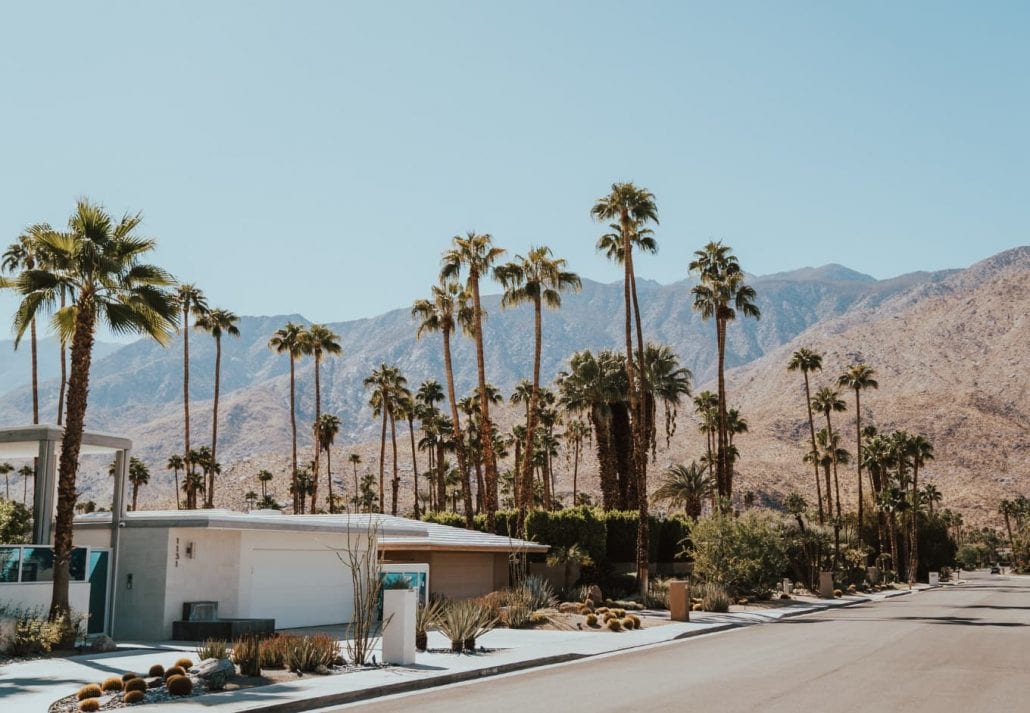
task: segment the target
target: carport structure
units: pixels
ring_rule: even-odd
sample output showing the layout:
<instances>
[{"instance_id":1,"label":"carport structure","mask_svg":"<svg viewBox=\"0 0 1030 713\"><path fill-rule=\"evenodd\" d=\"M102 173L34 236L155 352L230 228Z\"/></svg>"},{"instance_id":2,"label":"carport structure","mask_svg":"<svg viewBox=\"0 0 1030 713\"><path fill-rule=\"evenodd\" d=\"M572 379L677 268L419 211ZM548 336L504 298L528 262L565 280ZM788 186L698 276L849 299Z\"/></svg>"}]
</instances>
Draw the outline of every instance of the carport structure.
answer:
<instances>
[{"instance_id":1,"label":"carport structure","mask_svg":"<svg viewBox=\"0 0 1030 713\"><path fill-rule=\"evenodd\" d=\"M64 427L40 423L39 425L0 428L0 458L35 459L35 471L33 509L33 544L50 545L52 540L52 523L55 510L57 479L58 451L59 445L64 436ZM132 440L107 434L84 432L79 456L111 454L115 457L115 483L112 507L112 529L116 530L124 515L125 501L125 488L129 458L128 454L132 447Z\"/></svg>"}]
</instances>

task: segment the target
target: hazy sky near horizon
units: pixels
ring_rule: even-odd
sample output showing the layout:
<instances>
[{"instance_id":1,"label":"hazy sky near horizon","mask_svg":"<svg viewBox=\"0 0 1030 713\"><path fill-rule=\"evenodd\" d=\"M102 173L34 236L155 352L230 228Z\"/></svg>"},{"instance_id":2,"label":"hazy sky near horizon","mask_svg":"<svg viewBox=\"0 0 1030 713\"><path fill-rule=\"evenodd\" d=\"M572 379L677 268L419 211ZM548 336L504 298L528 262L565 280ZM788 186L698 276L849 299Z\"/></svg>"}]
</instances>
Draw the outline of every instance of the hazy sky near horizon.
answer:
<instances>
[{"instance_id":1,"label":"hazy sky near horizon","mask_svg":"<svg viewBox=\"0 0 1030 713\"><path fill-rule=\"evenodd\" d=\"M512 255L544 243L584 277L611 282L619 273L593 250L602 227L590 222L589 207L615 180L632 180L656 193L660 214L659 255L638 260L639 275L666 283L685 278L691 253L712 238L730 243L749 272L762 274L834 262L883 278L914 270L960 267L1030 240L1030 6L1023 2L961 3L411 2L44 2L7 4L0 28L0 84L4 109L0 123L0 242L6 244L33 221L63 225L77 197L86 195L116 212L143 211L145 233L160 240L155 261L205 289L212 303L245 314L300 313L318 322L353 319L404 306L427 293L452 234L489 231ZM0 311L11 314L13 297L0 295Z\"/></svg>"}]
</instances>

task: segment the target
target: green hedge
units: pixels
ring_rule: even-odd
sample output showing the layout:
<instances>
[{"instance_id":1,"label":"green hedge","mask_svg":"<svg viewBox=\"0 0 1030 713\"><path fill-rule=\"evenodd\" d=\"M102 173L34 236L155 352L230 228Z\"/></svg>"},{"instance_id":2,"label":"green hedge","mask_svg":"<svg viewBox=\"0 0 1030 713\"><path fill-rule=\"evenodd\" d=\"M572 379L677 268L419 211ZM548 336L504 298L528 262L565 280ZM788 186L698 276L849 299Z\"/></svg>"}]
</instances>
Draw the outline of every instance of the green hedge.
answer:
<instances>
[{"instance_id":1,"label":"green hedge","mask_svg":"<svg viewBox=\"0 0 1030 713\"><path fill-rule=\"evenodd\" d=\"M596 563L611 562L633 562L636 558L637 526L637 511L603 511L598 508L581 506L551 512L535 510L530 512L527 519L527 536L530 540L556 547L578 544ZM690 534L689 522L680 515L662 519L651 515L649 533L649 556L652 561L672 561L682 549L680 542ZM514 509L497 512L494 533L503 536L516 536L517 513ZM427 513L423 520L456 527L464 527L464 517L455 512ZM477 515L474 519L474 528L485 532L485 515Z\"/></svg>"}]
</instances>

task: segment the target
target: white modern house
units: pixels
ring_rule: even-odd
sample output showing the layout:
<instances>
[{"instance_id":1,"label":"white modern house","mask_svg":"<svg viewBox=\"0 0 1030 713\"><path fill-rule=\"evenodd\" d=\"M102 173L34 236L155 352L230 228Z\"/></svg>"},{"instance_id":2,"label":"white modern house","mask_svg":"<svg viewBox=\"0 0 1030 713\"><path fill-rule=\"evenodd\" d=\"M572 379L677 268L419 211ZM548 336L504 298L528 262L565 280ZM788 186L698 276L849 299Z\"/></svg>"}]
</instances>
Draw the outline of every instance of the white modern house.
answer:
<instances>
[{"instance_id":1,"label":"white modern house","mask_svg":"<svg viewBox=\"0 0 1030 713\"><path fill-rule=\"evenodd\" d=\"M396 571L399 565L429 565L429 590L453 598L475 597L508 585L510 555L520 552L547 552L545 545L397 517L376 514L285 515L277 511L236 512L217 509L125 512L126 468L131 441L88 433L83 447L115 455L115 491L112 511L78 515L75 519L71 595L73 609L90 612L90 632L104 631L121 640L163 640L172 638L173 623L183 619L183 605L193 602L213 602L221 619L274 619L277 629L343 623L352 618L353 583L347 553L375 548L377 557ZM61 435L60 427L0 430L0 453L38 454L34 546L0 546L0 599L49 604L50 585L47 571L55 486L54 447Z\"/></svg>"}]
</instances>

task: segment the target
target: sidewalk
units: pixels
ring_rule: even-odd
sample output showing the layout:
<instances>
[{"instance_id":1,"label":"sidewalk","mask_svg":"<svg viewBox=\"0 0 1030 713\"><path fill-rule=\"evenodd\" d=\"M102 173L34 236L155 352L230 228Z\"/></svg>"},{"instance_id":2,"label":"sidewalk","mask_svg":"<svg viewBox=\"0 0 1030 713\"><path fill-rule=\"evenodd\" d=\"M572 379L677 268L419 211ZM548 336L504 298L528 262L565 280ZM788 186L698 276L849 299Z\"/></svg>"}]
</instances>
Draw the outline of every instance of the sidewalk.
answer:
<instances>
[{"instance_id":1,"label":"sidewalk","mask_svg":"<svg viewBox=\"0 0 1030 713\"><path fill-rule=\"evenodd\" d=\"M498 674L627 650L830 609L855 605L910 594L905 589L830 600L799 601L777 608L720 614L692 612L690 622L673 622L665 625L617 633L578 631L550 631L495 629L480 638L479 644L491 651L481 654L419 653L417 664L409 667L392 666L329 676L308 675L290 682L190 698L181 702L135 705L132 709L145 712L186 713L202 707L215 707L227 713L259 710L268 713L288 713L454 683ZM77 690L81 685L128 671L145 672L154 662L167 666L183 655L195 658L193 646L142 643L121 645L117 652L8 664L0 668L0 704L4 711L45 711L54 700ZM439 632L429 632L429 649L449 649L449 642ZM668 612L646 611L646 617L668 618Z\"/></svg>"}]
</instances>

